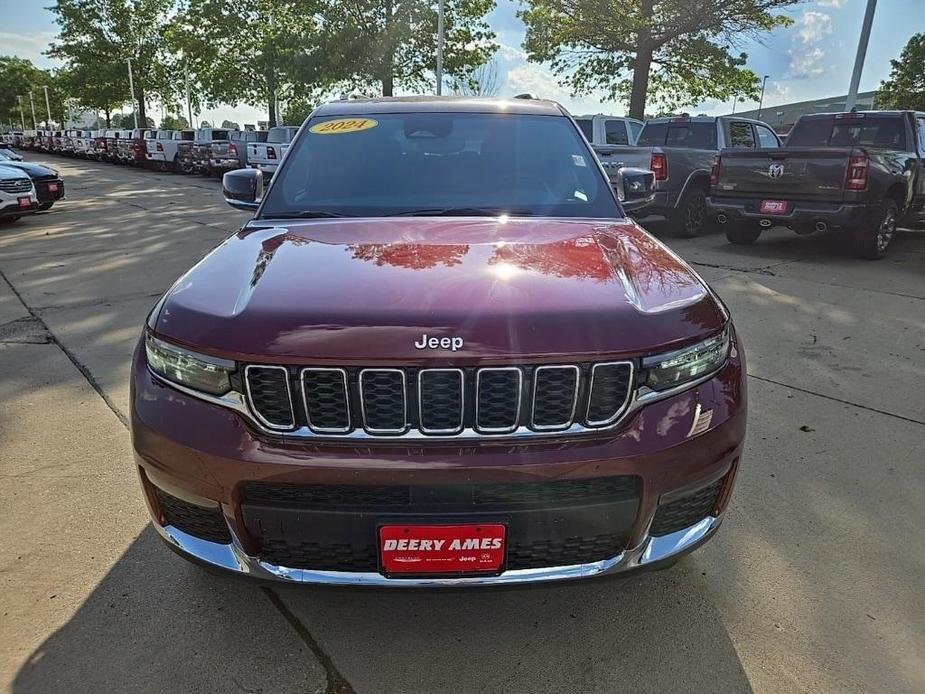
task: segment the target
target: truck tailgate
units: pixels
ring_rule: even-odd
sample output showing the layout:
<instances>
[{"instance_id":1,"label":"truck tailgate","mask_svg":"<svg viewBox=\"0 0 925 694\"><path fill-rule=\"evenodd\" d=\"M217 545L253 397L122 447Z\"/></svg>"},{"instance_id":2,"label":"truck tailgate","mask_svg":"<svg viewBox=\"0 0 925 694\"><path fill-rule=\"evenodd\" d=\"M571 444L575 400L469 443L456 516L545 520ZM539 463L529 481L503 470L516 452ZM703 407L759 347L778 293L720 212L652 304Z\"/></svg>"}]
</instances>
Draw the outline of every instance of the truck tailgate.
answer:
<instances>
[{"instance_id":1,"label":"truck tailgate","mask_svg":"<svg viewBox=\"0 0 925 694\"><path fill-rule=\"evenodd\" d=\"M734 150L722 150L718 183L714 188L714 194L720 196L741 196L838 202L843 200L845 176L852 148L821 147L817 148L793 148Z\"/></svg>"},{"instance_id":2,"label":"truck tailgate","mask_svg":"<svg viewBox=\"0 0 925 694\"><path fill-rule=\"evenodd\" d=\"M636 167L646 169L650 168L652 155L654 148L649 147L612 145L593 145L594 150L604 167L608 172L619 164L629 167Z\"/></svg>"}]
</instances>

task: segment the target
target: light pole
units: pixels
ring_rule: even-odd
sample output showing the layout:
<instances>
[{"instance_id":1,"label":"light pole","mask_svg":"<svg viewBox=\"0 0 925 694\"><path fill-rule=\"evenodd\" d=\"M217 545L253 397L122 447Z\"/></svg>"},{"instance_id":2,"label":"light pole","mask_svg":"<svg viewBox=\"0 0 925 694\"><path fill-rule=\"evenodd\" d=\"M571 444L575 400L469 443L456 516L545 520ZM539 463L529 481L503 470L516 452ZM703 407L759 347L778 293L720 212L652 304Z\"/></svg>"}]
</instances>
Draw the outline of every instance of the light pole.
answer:
<instances>
[{"instance_id":1,"label":"light pole","mask_svg":"<svg viewBox=\"0 0 925 694\"><path fill-rule=\"evenodd\" d=\"M876 8L877 0L868 0L860 37L854 66L845 108L846 111L850 111L855 107L856 103L859 84L868 46L873 20Z\"/></svg>"},{"instance_id":2,"label":"light pole","mask_svg":"<svg viewBox=\"0 0 925 694\"><path fill-rule=\"evenodd\" d=\"M33 130L36 130L37 128L34 103L33 94L31 89L29 93L31 109L33 126Z\"/></svg>"},{"instance_id":3,"label":"light pole","mask_svg":"<svg viewBox=\"0 0 925 694\"><path fill-rule=\"evenodd\" d=\"M18 100L19 104L19 109L21 118L22 130L25 131L25 127L23 107L22 95L17 95Z\"/></svg>"},{"instance_id":4,"label":"light pole","mask_svg":"<svg viewBox=\"0 0 925 694\"><path fill-rule=\"evenodd\" d=\"M444 50L444 36L445 30L444 26L445 20L444 13L444 0L438 0L438 7L437 47L436 66L436 95L442 95L443 66Z\"/></svg>"},{"instance_id":5,"label":"light pole","mask_svg":"<svg viewBox=\"0 0 925 694\"><path fill-rule=\"evenodd\" d=\"M759 105L757 116L757 120L761 119L763 104L763 100L765 93L766 83L769 78L769 75L764 75L762 83Z\"/></svg>"},{"instance_id":6,"label":"light pole","mask_svg":"<svg viewBox=\"0 0 925 694\"><path fill-rule=\"evenodd\" d=\"M46 125L46 129L51 128L51 118L50 105L47 86L43 86L44 93L46 105L47 116Z\"/></svg>"},{"instance_id":7,"label":"light pole","mask_svg":"<svg viewBox=\"0 0 925 694\"><path fill-rule=\"evenodd\" d=\"M130 58L126 60L128 68L128 74L130 86L131 98L133 106L134 126L137 130L138 126L138 105L135 96L131 62Z\"/></svg>"}]
</instances>

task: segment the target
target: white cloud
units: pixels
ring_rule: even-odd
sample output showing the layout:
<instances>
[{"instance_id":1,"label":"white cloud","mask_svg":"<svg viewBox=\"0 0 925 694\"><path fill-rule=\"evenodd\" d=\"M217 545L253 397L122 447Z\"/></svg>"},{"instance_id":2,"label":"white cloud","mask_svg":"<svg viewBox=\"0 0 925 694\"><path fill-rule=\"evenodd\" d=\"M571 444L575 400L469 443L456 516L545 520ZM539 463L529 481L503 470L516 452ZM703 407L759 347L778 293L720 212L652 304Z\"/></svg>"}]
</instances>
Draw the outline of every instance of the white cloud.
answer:
<instances>
[{"instance_id":1,"label":"white cloud","mask_svg":"<svg viewBox=\"0 0 925 694\"><path fill-rule=\"evenodd\" d=\"M803 12L796 22L796 33L800 40L805 44L817 41L824 36L832 33L833 29L833 23L830 15L825 13L812 10L808 10Z\"/></svg>"},{"instance_id":2,"label":"white cloud","mask_svg":"<svg viewBox=\"0 0 925 694\"><path fill-rule=\"evenodd\" d=\"M841 8L846 2L846 0L818 0L818 4L821 6L828 6L837 8Z\"/></svg>"},{"instance_id":3,"label":"white cloud","mask_svg":"<svg viewBox=\"0 0 925 694\"><path fill-rule=\"evenodd\" d=\"M790 72L793 76L798 78L821 75L825 69L819 65L820 61L825 57L825 52L817 46L811 49L805 48L799 53L794 54L791 50Z\"/></svg>"},{"instance_id":4,"label":"white cloud","mask_svg":"<svg viewBox=\"0 0 925 694\"><path fill-rule=\"evenodd\" d=\"M30 60L39 67L46 68L58 65L58 61L54 61L43 55L56 35L50 32L37 32L21 33L0 31L0 44L3 48L3 53Z\"/></svg>"}]
</instances>

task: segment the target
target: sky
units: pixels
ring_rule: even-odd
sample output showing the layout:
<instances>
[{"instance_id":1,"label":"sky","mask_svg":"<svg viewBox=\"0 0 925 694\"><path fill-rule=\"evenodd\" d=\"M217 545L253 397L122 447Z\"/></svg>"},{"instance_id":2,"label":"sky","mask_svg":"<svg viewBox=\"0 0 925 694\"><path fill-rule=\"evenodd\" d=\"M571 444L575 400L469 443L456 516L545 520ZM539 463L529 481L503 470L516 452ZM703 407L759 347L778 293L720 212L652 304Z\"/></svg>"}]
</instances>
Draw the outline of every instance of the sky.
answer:
<instances>
[{"instance_id":1,"label":"sky","mask_svg":"<svg viewBox=\"0 0 925 694\"><path fill-rule=\"evenodd\" d=\"M840 95L847 93L865 7L867 0L809 0L796 5L787 12L795 22L793 26L768 34L759 42L750 42L741 48L749 55L748 66L760 76L769 75L765 100L767 106ZM519 4L514 0L497 0L497 7L487 18L496 35L499 49L495 58L501 97L525 92L559 101L575 115L590 113L625 114L623 104L601 100L601 95L574 96L546 66L529 63L521 46L524 36L524 25L517 15ZM860 88L862 92L874 89L889 75L889 61L897 56L912 34L925 31L925 0L879 0ZM0 55L11 54L30 59L41 67L53 67L56 63L41 55L57 32L53 16L46 8L51 0L0 0ZM226 106L200 114L200 118L218 122L227 119L243 124L267 119L260 110L244 105L234 107ZM688 109L692 113L722 114L731 111L732 103L710 101ZM757 103L745 102L736 107L740 111L758 107ZM156 117L160 111L156 106L153 111Z\"/></svg>"}]
</instances>

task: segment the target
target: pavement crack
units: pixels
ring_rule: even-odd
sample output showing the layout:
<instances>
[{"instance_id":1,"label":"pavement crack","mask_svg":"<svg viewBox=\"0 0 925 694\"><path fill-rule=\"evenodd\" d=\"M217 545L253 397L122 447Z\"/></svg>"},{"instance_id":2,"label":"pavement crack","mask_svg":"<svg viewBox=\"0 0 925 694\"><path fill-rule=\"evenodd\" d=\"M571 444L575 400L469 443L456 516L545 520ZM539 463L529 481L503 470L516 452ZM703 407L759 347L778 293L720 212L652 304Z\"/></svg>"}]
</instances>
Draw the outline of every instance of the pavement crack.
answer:
<instances>
[{"instance_id":1,"label":"pavement crack","mask_svg":"<svg viewBox=\"0 0 925 694\"><path fill-rule=\"evenodd\" d=\"M925 420L918 419L883 410L833 396L820 393L814 391L764 377L759 376L749 373L747 377L757 380L804 393L861 409L916 424L925 425Z\"/></svg>"},{"instance_id":2,"label":"pavement crack","mask_svg":"<svg viewBox=\"0 0 925 694\"><path fill-rule=\"evenodd\" d=\"M0 269L0 276L35 322L47 336L47 341L56 345L67 357L82 375L88 383L97 393L126 429L128 426L128 421L95 378L90 369L79 360L76 355L67 348L54 334L38 313L30 306L26 302L20 293Z\"/></svg>"},{"instance_id":3,"label":"pavement crack","mask_svg":"<svg viewBox=\"0 0 925 694\"><path fill-rule=\"evenodd\" d=\"M773 266L754 268L743 268L722 264L716 264L700 262L690 261L691 265L716 269L720 269L747 274L758 274L772 276L777 276L774 272L768 269L768 267L775 267Z\"/></svg>"},{"instance_id":4,"label":"pavement crack","mask_svg":"<svg viewBox=\"0 0 925 694\"><path fill-rule=\"evenodd\" d=\"M323 649L307 628L287 606L273 589L262 585L261 589L276 608L293 628L325 670L327 682L325 694L355 694L353 687L339 671L334 664L332 659Z\"/></svg>"}]
</instances>

